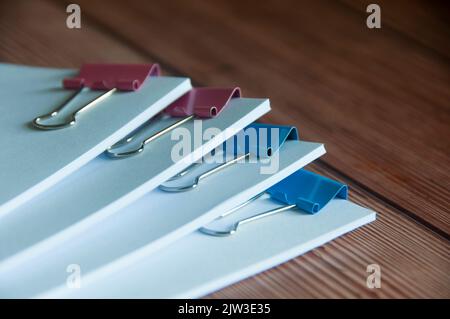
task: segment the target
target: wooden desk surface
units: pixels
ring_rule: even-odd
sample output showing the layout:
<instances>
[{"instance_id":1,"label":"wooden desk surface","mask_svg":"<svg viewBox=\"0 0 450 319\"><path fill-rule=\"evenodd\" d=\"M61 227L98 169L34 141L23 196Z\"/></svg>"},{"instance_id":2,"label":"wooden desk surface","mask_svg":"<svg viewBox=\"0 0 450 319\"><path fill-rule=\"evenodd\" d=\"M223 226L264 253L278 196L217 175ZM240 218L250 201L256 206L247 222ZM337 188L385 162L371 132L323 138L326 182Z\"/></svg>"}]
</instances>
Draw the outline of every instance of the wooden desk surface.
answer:
<instances>
[{"instance_id":1,"label":"wooden desk surface","mask_svg":"<svg viewBox=\"0 0 450 319\"><path fill-rule=\"evenodd\" d=\"M302 139L325 142L328 154L308 168L350 184L350 200L379 212L377 221L275 268L214 293L210 297L233 297L308 298L312 297L355 298L450 297L449 231L450 154L450 41L449 12L444 1L376 1L382 9L382 29L366 28L366 5L372 1L341 0L239 1L146 1L132 0L122 1L78 0L82 11L82 29L66 29L66 0L12 1L0 1L0 60L4 62L60 67L78 67L85 61L124 62L159 62L167 74L189 75L196 85L239 85L246 96L270 97L273 111L262 120L298 126ZM381 266L382 288L369 290L366 285L366 266L375 263Z\"/></svg>"}]
</instances>

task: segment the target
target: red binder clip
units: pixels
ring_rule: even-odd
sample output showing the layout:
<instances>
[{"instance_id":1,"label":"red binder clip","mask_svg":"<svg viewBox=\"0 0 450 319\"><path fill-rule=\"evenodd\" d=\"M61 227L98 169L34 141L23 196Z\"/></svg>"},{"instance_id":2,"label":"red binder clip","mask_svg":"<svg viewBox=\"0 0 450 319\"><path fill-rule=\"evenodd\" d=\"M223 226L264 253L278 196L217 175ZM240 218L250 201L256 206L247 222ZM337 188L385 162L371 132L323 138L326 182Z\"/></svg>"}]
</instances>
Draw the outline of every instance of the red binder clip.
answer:
<instances>
[{"instance_id":1,"label":"red binder clip","mask_svg":"<svg viewBox=\"0 0 450 319\"><path fill-rule=\"evenodd\" d=\"M200 118L209 118L217 116L232 98L239 98L241 94L240 88L237 87L233 88L195 88L191 90L178 99L165 109L165 113L173 117L184 117L193 115Z\"/></svg>"},{"instance_id":2,"label":"red binder clip","mask_svg":"<svg viewBox=\"0 0 450 319\"><path fill-rule=\"evenodd\" d=\"M35 118L32 124L37 128L45 130L51 130L65 128L75 124L77 115L107 98L117 90L124 91L135 91L139 89L147 78L151 76L160 76L160 69L158 64L83 64L81 68L78 76L71 78L67 78L63 80L63 86L67 89L79 89L57 109L48 114ZM108 90L71 114L70 120L61 124L50 125L42 124L42 121L55 117L71 102L75 99L78 94L85 89L100 90Z\"/></svg>"},{"instance_id":3,"label":"red binder clip","mask_svg":"<svg viewBox=\"0 0 450 319\"><path fill-rule=\"evenodd\" d=\"M145 145L166 133L194 118L210 118L218 116L229 103L232 98L237 98L241 97L241 91L239 87L229 88L194 88L176 100L165 109L164 113L173 117L184 117L184 118L165 128L145 139L138 148L125 152L114 152L113 150L130 142L134 139L134 136L130 137L111 146L105 153L114 158L122 158L138 154L143 151Z\"/></svg>"}]
</instances>

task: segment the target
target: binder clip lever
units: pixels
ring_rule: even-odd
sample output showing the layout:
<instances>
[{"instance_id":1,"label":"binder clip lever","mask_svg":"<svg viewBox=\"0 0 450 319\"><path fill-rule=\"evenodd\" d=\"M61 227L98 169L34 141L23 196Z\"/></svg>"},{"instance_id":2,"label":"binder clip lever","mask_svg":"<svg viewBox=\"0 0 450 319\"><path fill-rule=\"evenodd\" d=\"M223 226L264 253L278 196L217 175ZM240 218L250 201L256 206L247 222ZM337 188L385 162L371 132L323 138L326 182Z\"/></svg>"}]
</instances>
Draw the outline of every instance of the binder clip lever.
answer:
<instances>
[{"instance_id":1,"label":"binder clip lever","mask_svg":"<svg viewBox=\"0 0 450 319\"><path fill-rule=\"evenodd\" d=\"M71 114L69 121L59 124L44 124L41 122L47 120L56 116L80 94L84 89L82 88L76 92L64 103L57 109L48 114L37 117L32 122L35 127L42 130L52 130L65 128L73 125L76 123L77 115L87 110L108 97L116 91L116 87L106 92L92 100L88 103L81 107Z\"/></svg>"},{"instance_id":2,"label":"binder clip lever","mask_svg":"<svg viewBox=\"0 0 450 319\"><path fill-rule=\"evenodd\" d=\"M129 151L121 152L116 152L115 150L129 143L135 139L135 136L132 136L117 143L113 145L106 150L106 154L110 157L115 158L123 158L135 155L142 152L147 144L179 126L192 119L194 116L192 115L176 122L173 124L165 128L150 136L145 139L140 143L139 147Z\"/></svg>"},{"instance_id":3,"label":"binder clip lever","mask_svg":"<svg viewBox=\"0 0 450 319\"><path fill-rule=\"evenodd\" d=\"M218 237L222 237L229 236L235 233L238 229L238 227L245 224L265 217L271 216L276 214L290 209L296 207L294 203L293 205L287 205L276 208L239 220L236 222L234 222L230 228L226 230L218 230L210 228L204 227L200 227L199 231L205 234ZM239 205L237 209L235 208L221 216L218 218L223 218L233 212L249 204L262 196L266 192L262 192L241 205Z\"/></svg>"},{"instance_id":4,"label":"binder clip lever","mask_svg":"<svg viewBox=\"0 0 450 319\"><path fill-rule=\"evenodd\" d=\"M250 156L250 152L246 154L242 155L233 159L223 163L195 177L195 178L192 184L185 185L181 186L166 186L163 184L159 186L160 189L167 192L180 192L187 191L193 189L197 187L200 181L226 168L227 167L237 163L241 160L243 160ZM190 169L188 169L178 174L182 176L186 174ZM172 180L176 179L173 176L171 179ZM190 168L193 168L192 164Z\"/></svg>"}]
</instances>

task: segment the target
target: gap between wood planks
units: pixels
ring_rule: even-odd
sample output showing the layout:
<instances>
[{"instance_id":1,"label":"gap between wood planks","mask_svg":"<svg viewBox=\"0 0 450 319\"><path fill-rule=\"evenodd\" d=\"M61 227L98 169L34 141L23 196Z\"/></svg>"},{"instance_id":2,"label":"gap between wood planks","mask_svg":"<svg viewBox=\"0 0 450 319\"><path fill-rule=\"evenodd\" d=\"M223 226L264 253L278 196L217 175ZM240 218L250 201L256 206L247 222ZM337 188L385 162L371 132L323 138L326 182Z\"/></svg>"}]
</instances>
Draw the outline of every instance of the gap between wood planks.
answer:
<instances>
[{"instance_id":1,"label":"gap between wood planks","mask_svg":"<svg viewBox=\"0 0 450 319\"><path fill-rule=\"evenodd\" d=\"M412 220L445 239L450 242L450 234L440 229L411 211L396 203L392 200L381 194L375 191L368 186L356 180L322 159L318 159L314 163L320 167L333 172L341 178L346 183L352 187L356 187L360 189L369 196L383 203L394 211ZM177 76L187 76L183 72L159 55L149 51L148 49L140 46L133 41L129 40L126 36L119 34L87 12L83 12L83 18L90 24L102 32L122 43L137 53L154 61L158 61L162 68L172 75ZM413 38L393 28L389 27L397 36L402 37L431 52L436 55L441 59L449 60L439 52L423 44L418 42ZM362 13L350 5L339 1L340 4L346 8L350 9L353 13L358 14ZM193 85L198 86L204 86L207 84L191 77ZM61 1L55 0L47 0L60 5ZM70 3L66 1L62 1L65 5Z\"/></svg>"}]
</instances>

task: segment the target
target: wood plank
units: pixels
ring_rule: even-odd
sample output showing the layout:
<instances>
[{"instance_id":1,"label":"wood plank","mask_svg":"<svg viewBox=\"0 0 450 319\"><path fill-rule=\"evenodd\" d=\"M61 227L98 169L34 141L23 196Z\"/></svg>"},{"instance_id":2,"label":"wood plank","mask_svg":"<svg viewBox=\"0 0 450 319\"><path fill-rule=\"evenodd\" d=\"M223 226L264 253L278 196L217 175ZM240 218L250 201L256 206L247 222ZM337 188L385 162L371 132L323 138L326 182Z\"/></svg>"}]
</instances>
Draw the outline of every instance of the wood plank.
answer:
<instances>
[{"instance_id":1,"label":"wood plank","mask_svg":"<svg viewBox=\"0 0 450 319\"><path fill-rule=\"evenodd\" d=\"M411 38L425 46L434 50L447 58L450 58L450 26L448 22L450 9L450 2L441 0L398 0L394 1L384 0L375 1L381 7L382 26L389 27ZM340 0L352 8L360 12L362 16L367 17L366 9L368 5L375 2L370 0Z\"/></svg>"},{"instance_id":2,"label":"wood plank","mask_svg":"<svg viewBox=\"0 0 450 319\"><path fill-rule=\"evenodd\" d=\"M119 1L109 2L109 10L105 10L101 1L80 1L84 10L100 24L128 40L131 45L189 75L201 84L216 85L239 84L248 96L270 96L274 110L264 119L273 122L298 125L304 139L326 142L328 153L324 158L327 163L376 193L384 200L397 204L399 208L448 236L450 229L450 217L448 206L450 172L450 140L442 137L450 136L450 112L449 65L447 60L430 53L427 49L389 29L371 30L365 27L365 19L356 11L341 3L333 1L303 1L291 0L280 5L277 1L193 1L188 5L182 1L162 1L150 6L139 0L130 0L124 5Z\"/></svg>"},{"instance_id":3,"label":"wood plank","mask_svg":"<svg viewBox=\"0 0 450 319\"><path fill-rule=\"evenodd\" d=\"M380 212L378 221L365 228L358 230L275 269L232 286L213 295L227 297L345 297L362 296L366 297L399 296L449 296L449 289L445 284L449 278L448 241L430 231L361 189L349 180L352 187L351 199ZM65 18L64 9L54 3L36 2L15 1L10 3L8 13L0 14L0 33L2 40L0 44L0 58L5 61L28 64L36 64L50 66L77 66L86 60L125 61L148 61L152 56L128 48L116 40L114 35L106 35L86 18L84 21L82 34L70 33L60 29L60 24ZM374 292L364 289L365 268L368 263L379 263L382 268L382 288ZM338 178L342 175L333 175L327 167L320 163L312 166L316 171ZM45 24L39 22L35 17L45 17ZM78 52L74 48L84 48Z\"/></svg>"},{"instance_id":4,"label":"wood plank","mask_svg":"<svg viewBox=\"0 0 450 319\"><path fill-rule=\"evenodd\" d=\"M145 57L123 45L118 45L113 37L104 34L97 29L91 27L84 23L82 29L67 29L66 23L65 5L57 5L40 0L32 1L20 0L0 1L0 62L19 63L29 65L60 67L78 67L83 63L89 61L120 62L137 62L148 61L148 57Z\"/></svg>"}]
</instances>

